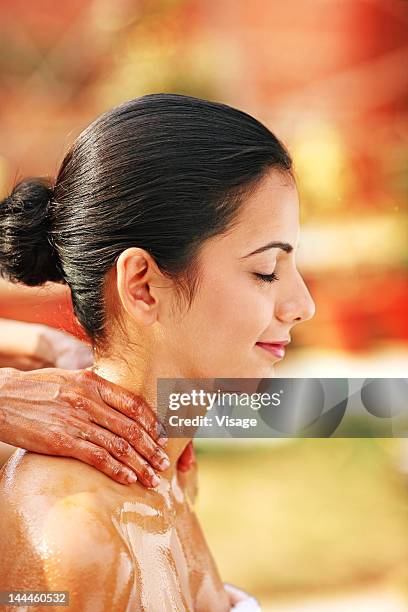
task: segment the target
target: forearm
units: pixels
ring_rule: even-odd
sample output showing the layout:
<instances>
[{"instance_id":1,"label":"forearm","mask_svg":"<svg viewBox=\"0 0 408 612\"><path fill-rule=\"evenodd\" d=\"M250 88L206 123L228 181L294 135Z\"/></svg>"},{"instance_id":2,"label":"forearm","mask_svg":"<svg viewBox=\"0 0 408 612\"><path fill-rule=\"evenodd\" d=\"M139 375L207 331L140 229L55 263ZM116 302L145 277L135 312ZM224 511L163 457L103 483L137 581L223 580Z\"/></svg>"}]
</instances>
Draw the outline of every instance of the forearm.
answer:
<instances>
[{"instance_id":1,"label":"forearm","mask_svg":"<svg viewBox=\"0 0 408 612\"><path fill-rule=\"evenodd\" d=\"M0 369L0 468L15 450L15 446L10 445L10 435L7 414L7 402L5 398L5 394L3 391L6 379L10 379L11 376L19 375L17 371L10 368L5 369Z\"/></svg>"},{"instance_id":2,"label":"forearm","mask_svg":"<svg viewBox=\"0 0 408 612\"><path fill-rule=\"evenodd\" d=\"M41 346L42 330L43 326L39 324L28 323L24 322L5 319L0 319L0 358L3 363L8 357L17 357L28 356L41 358L41 353L45 353Z\"/></svg>"},{"instance_id":3,"label":"forearm","mask_svg":"<svg viewBox=\"0 0 408 612\"><path fill-rule=\"evenodd\" d=\"M7 389L11 381L15 382L19 375L19 372L15 368L0 368L0 441L9 444L15 444L15 440L10 438L10 428L9 409L10 405L9 396Z\"/></svg>"}]
</instances>

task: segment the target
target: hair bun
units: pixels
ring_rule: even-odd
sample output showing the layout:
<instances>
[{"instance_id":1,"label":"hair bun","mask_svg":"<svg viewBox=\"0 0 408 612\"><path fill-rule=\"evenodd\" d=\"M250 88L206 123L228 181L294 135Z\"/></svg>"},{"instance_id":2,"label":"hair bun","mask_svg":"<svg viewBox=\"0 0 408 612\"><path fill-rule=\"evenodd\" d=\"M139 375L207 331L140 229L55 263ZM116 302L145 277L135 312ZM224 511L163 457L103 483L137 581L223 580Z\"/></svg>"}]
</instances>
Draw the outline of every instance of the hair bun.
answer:
<instances>
[{"instance_id":1,"label":"hair bun","mask_svg":"<svg viewBox=\"0 0 408 612\"><path fill-rule=\"evenodd\" d=\"M50 226L49 209L48 205L52 197L53 193L50 180L45 178L26 178L17 183L9 196L0 203L0 275L11 281L20 282L30 286L41 285L48 281L61 282L63 278L58 263L58 257L48 238Z\"/></svg>"}]
</instances>

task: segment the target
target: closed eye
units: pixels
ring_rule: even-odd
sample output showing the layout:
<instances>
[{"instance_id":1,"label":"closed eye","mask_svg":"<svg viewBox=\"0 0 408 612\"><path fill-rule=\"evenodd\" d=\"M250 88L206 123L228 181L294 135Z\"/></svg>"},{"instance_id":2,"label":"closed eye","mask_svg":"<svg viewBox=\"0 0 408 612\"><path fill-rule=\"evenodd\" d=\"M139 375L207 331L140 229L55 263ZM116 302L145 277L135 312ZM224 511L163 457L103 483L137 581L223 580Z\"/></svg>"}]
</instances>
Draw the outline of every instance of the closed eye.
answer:
<instances>
[{"instance_id":1,"label":"closed eye","mask_svg":"<svg viewBox=\"0 0 408 612\"><path fill-rule=\"evenodd\" d=\"M273 273L269 274L254 273L254 274L257 278L263 282L273 282L279 280L274 271Z\"/></svg>"}]
</instances>

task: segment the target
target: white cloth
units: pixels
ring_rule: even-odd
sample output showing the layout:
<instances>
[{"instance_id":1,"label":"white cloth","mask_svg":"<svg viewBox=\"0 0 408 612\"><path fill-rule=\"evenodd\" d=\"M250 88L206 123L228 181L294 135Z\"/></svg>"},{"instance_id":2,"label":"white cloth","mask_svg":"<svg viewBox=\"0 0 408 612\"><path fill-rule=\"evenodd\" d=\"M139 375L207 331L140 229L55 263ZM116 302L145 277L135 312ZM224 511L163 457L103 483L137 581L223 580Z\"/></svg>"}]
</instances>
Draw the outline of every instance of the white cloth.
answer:
<instances>
[{"instance_id":1,"label":"white cloth","mask_svg":"<svg viewBox=\"0 0 408 612\"><path fill-rule=\"evenodd\" d=\"M231 612L261 612L261 608L258 601L247 593L236 587L228 583L224 583L224 587L230 598L232 605L230 609Z\"/></svg>"}]
</instances>

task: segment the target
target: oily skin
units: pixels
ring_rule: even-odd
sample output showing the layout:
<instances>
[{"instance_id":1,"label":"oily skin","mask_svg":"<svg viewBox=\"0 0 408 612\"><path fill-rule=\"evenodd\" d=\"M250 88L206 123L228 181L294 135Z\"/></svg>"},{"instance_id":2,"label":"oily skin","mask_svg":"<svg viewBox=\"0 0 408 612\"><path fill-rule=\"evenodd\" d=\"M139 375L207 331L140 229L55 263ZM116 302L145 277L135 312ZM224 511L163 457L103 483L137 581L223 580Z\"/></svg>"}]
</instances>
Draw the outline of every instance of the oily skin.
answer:
<instances>
[{"instance_id":1,"label":"oily skin","mask_svg":"<svg viewBox=\"0 0 408 612\"><path fill-rule=\"evenodd\" d=\"M69 610L121 611L130 610L163 610L164 601L170 610L229 610L228 599L190 503L187 488L181 480L187 476L179 473L170 479L163 478L157 490L149 490L139 484L124 487L79 461L71 459L48 457L20 450L16 452L3 470L0 485L2 501L0 516L2 523L0 574L1 589L69 590L70 594Z\"/></svg>"},{"instance_id":2,"label":"oily skin","mask_svg":"<svg viewBox=\"0 0 408 612\"><path fill-rule=\"evenodd\" d=\"M191 505L189 491L194 484L195 470L182 475L176 468L177 460L189 439L170 439L166 448L171 464L160 476L160 484L152 491L137 483L126 488L75 459L59 459L18 451L3 470L0 482L0 524L4 525L0 545L4 553L0 559L0 591L23 586L34 589L68 589L71 593L71 609L111 610L142 609L214 610L221 612L230 608L228 597ZM109 277L109 303L120 314L120 325L110 331L110 348L104 353L97 352L94 371L100 376L144 397L150 405L156 406L156 382L159 377L205 378L218 377L272 377L277 358L254 345L259 341L284 340L293 326L314 316L314 303L296 268L295 253L299 235L299 204L295 185L279 173L270 171L246 200L236 225L225 235L207 240L200 253L201 275L199 289L189 310L179 308L173 283L162 274L149 254L136 247L123 251ZM245 259L245 255L272 240L288 242L295 247L289 255L275 248ZM254 272L269 274L275 271L280 281L263 283L254 277Z\"/></svg>"}]
</instances>

